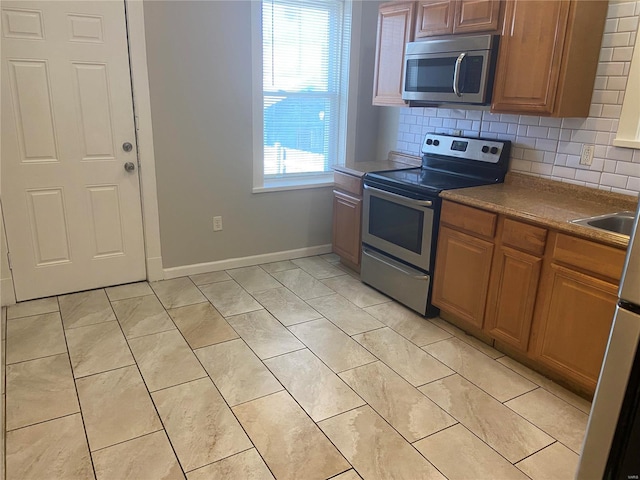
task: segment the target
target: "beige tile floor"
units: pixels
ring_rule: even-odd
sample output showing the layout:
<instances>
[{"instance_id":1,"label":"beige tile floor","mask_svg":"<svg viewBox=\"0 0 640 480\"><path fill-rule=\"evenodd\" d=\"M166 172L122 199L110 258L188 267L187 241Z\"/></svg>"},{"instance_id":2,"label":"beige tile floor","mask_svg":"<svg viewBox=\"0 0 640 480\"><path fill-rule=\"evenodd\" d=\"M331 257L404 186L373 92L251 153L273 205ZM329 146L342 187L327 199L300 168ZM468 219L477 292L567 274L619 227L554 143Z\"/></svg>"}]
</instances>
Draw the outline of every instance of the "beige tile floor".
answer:
<instances>
[{"instance_id":1,"label":"beige tile floor","mask_svg":"<svg viewBox=\"0 0 640 480\"><path fill-rule=\"evenodd\" d=\"M3 310L2 341L6 351L6 381L2 381L2 408L7 409L3 428L7 479L190 479L379 479L572 479L589 412L589 403L440 319L426 320L359 282L357 275L341 266L333 254L150 283L144 282L23 303Z\"/></svg>"}]
</instances>

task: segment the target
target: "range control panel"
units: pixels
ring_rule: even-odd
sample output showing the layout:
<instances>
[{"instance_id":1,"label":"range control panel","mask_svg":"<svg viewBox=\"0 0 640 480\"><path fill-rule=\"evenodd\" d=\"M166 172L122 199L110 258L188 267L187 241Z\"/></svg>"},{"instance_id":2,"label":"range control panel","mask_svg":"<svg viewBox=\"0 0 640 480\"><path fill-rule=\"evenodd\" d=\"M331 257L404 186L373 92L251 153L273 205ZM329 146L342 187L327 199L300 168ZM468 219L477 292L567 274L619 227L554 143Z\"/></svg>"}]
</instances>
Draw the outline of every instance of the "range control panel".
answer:
<instances>
[{"instance_id":1,"label":"range control panel","mask_svg":"<svg viewBox=\"0 0 640 480\"><path fill-rule=\"evenodd\" d=\"M431 154L445 156L450 156L463 159L493 163L498 163L504 148L504 142L493 140L463 137L456 137L445 135L428 133L425 137L421 150L423 154Z\"/></svg>"}]
</instances>

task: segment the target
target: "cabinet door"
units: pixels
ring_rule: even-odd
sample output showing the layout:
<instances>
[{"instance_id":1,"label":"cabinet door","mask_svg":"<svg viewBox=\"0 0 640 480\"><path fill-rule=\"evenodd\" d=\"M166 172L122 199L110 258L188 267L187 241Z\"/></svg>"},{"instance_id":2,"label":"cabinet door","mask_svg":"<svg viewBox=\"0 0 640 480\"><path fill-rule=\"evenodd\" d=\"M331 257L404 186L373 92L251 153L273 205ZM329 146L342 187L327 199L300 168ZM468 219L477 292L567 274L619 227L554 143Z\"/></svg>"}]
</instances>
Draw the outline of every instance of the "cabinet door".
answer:
<instances>
[{"instance_id":1,"label":"cabinet door","mask_svg":"<svg viewBox=\"0 0 640 480\"><path fill-rule=\"evenodd\" d=\"M496 253L496 257L493 264L488 300L485 325L485 330L495 339L506 342L522 351L526 351L528 347L529 337L542 262L541 258L503 246Z\"/></svg>"},{"instance_id":2,"label":"cabinet door","mask_svg":"<svg viewBox=\"0 0 640 480\"><path fill-rule=\"evenodd\" d=\"M457 316L475 327L482 328L493 252L493 243L441 226L439 236L434 277L433 303L438 307Z\"/></svg>"},{"instance_id":3,"label":"cabinet door","mask_svg":"<svg viewBox=\"0 0 640 480\"><path fill-rule=\"evenodd\" d=\"M361 222L362 200L347 194L334 190L333 211L333 230L332 234L333 250L335 253L356 265L360 265L361 237Z\"/></svg>"},{"instance_id":4,"label":"cabinet door","mask_svg":"<svg viewBox=\"0 0 640 480\"><path fill-rule=\"evenodd\" d=\"M455 7L455 0L424 0L418 2L418 8L416 18L416 26L415 37L418 38L437 35L452 34L454 21Z\"/></svg>"},{"instance_id":5,"label":"cabinet door","mask_svg":"<svg viewBox=\"0 0 640 480\"><path fill-rule=\"evenodd\" d=\"M492 111L501 112L520 112L545 115L553 113L558 84L569 11L569 1L519 0L508 0L505 6L505 29L500 42L493 98Z\"/></svg>"},{"instance_id":6,"label":"cabinet door","mask_svg":"<svg viewBox=\"0 0 640 480\"><path fill-rule=\"evenodd\" d=\"M541 295L536 309L540 311L536 337L534 355L542 363L591 392L594 392L606 347L617 300L617 286L615 285L552 263L544 279L546 295Z\"/></svg>"},{"instance_id":7,"label":"cabinet door","mask_svg":"<svg viewBox=\"0 0 640 480\"><path fill-rule=\"evenodd\" d=\"M402 98L402 84L404 68L405 44L413 39L413 33L415 6L415 2L391 2L380 5L378 17L376 55L375 60L373 95L373 105L404 105Z\"/></svg>"},{"instance_id":8,"label":"cabinet door","mask_svg":"<svg viewBox=\"0 0 640 480\"><path fill-rule=\"evenodd\" d=\"M492 31L497 32L499 28L499 17L501 4L501 0L457 0L453 28L454 33L490 32Z\"/></svg>"}]
</instances>

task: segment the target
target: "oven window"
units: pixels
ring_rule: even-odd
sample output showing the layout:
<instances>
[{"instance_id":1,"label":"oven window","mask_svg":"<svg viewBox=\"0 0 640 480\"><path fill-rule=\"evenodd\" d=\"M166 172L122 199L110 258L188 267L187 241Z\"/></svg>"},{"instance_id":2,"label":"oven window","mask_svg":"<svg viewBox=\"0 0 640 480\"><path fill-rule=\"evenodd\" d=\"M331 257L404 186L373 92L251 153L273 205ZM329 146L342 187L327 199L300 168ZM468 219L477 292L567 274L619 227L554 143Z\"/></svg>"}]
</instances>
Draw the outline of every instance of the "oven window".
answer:
<instances>
[{"instance_id":1,"label":"oven window","mask_svg":"<svg viewBox=\"0 0 640 480\"><path fill-rule=\"evenodd\" d=\"M418 210L373 196L370 197L369 221L369 234L421 255L424 217L424 213Z\"/></svg>"}]
</instances>

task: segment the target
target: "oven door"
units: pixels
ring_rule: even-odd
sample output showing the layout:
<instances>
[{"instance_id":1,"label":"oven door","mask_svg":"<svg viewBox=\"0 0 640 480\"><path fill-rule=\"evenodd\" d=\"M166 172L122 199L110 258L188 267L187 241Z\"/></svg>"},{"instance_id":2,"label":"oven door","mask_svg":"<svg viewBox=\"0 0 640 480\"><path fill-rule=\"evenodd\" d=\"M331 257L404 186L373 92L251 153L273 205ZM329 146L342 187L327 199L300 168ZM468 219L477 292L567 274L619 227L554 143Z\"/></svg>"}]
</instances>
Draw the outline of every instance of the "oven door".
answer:
<instances>
[{"instance_id":1,"label":"oven door","mask_svg":"<svg viewBox=\"0 0 640 480\"><path fill-rule=\"evenodd\" d=\"M366 244L425 271L431 271L430 259L431 255L432 235L434 228L434 202L430 200L417 200L376 188L365 184L364 189L362 241Z\"/></svg>"}]
</instances>

